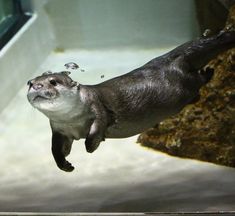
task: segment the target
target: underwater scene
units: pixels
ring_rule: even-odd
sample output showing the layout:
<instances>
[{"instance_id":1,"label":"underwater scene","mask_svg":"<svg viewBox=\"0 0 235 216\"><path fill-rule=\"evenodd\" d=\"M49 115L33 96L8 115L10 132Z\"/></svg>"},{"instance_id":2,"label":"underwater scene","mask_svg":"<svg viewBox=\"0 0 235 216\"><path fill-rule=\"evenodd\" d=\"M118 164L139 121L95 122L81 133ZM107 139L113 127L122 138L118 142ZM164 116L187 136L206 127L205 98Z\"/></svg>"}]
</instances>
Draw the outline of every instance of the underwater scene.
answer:
<instances>
[{"instance_id":1,"label":"underwater scene","mask_svg":"<svg viewBox=\"0 0 235 216\"><path fill-rule=\"evenodd\" d=\"M34 214L47 213L52 215L75 213L107 214L118 213L161 213L165 215L172 213L193 213L197 212L218 214L222 212L232 215L235 211L235 88L235 1L220 0L144 0L46 0L42 1L32 0L11 1L0 0L0 39L3 46L0 52L0 79L3 83L0 87L0 149L1 153L0 204L0 215L11 214ZM15 30L13 22L18 26ZM6 33L1 33L7 27Z\"/></svg>"}]
</instances>

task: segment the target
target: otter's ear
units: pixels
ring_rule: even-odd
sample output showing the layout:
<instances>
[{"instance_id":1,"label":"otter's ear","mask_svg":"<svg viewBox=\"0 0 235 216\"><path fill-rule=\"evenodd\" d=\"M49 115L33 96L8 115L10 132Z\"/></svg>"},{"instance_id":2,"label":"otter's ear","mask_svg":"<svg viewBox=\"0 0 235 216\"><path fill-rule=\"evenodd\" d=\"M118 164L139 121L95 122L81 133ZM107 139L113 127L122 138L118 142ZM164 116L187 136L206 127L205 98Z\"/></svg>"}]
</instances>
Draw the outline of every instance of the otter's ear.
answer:
<instances>
[{"instance_id":1,"label":"otter's ear","mask_svg":"<svg viewBox=\"0 0 235 216\"><path fill-rule=\"evenodd\" d=\"M41 75L47 75L52 74L52 71L51 72L50 70L45 72Z\"/></svg>"},{"instance_id":2,"label":"otter's ear","mask_svg":"<svg viewBox=\"0 0 235 216\"><path fill-rule=\"evenodd\" d=\"M60 73L68 76L72 73L68 71L67 71L63 71Z\"/></svg>"}]
</instances>

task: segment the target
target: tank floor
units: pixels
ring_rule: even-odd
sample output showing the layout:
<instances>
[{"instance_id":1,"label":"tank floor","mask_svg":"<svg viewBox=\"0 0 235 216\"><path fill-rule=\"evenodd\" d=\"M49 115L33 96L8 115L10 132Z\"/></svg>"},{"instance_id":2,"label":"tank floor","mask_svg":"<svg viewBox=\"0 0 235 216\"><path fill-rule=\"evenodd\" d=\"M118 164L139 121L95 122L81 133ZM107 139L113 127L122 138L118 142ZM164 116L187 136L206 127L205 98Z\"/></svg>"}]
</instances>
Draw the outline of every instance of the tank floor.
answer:
<instances>
[{"instance_id":1,"label":"tank floor","mask_svg":"<svg viewBox=\"0 0 235 216\"><path fill-rule=\"evenodd\" d=\"M224 211L235 210L234 202L235 192L234 182L235 176L235 169L228 168L207 163L196 161L171 157L165 154L147 149L136 144L137 136L124 139L108 139L102 143L97 151L91 154L85 152L84 139L74 143L72 151L68 159L75 167L74 173L65 173L57 168L53 159L50 146L51 134L48 119L30 105L26 98L27 87L25 85L0 115L0 150L1 154L0 161L1 166L0 175L0 211L61 212L96 212L118 212L129 211L133 212L170 211ZM71 51L52 53L43 63L36 73L38 75L47 70L58 71L64 70L64 64L73 61L79 64L86 72L74 71L72 75L78 82L85 84L93 84L118 75L122 72L127 72L140 66L155 57L167 50L135 51L104 51L100 52L78 51Z\"/></svg>"}]
</instances>

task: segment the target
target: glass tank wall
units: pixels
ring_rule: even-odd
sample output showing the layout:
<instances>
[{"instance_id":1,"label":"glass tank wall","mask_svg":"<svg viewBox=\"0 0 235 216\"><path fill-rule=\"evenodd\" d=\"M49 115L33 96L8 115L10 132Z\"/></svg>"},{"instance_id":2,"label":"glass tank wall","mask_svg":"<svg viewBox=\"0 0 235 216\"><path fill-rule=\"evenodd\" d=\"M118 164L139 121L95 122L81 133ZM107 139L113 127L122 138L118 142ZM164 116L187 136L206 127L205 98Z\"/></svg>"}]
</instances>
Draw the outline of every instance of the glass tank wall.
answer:
<instances>
[{"instance_id":1,"label":"glass tank wall","mask_svg":"<svg viewBox=\"0 0 235 216\"><path fill-rule=\"evenodd\" d=\"M0 162L1 166L0 193L0 211L43 212L104 212L199 211L234 210L234 200L235 192L234 185L235 173L233 169L197 161L177 158L142 147L136 143L137 136L124 139L106 139L94 153L90 154L86 152L83 139L74 142L71 154L67 158L76 167L72 173L63 172L57 168L51 153L51 132L48 119L31 106L27 100L27 81L49 70L54 72L65 70L64 64L70 62L76 62L84 71L74 71L71 75L75 80L83 84L94 84L128 72L144 64L150 60L197 36L198 28L195 15L194 1L190 0L48 0L39 1L34 0L25 5L23 9L33 12L33 18L10 42L0 54L0 77L3 83L0 89L1 106L0 123L0 147L1 155Z\"/></svg>"}]
</instances>

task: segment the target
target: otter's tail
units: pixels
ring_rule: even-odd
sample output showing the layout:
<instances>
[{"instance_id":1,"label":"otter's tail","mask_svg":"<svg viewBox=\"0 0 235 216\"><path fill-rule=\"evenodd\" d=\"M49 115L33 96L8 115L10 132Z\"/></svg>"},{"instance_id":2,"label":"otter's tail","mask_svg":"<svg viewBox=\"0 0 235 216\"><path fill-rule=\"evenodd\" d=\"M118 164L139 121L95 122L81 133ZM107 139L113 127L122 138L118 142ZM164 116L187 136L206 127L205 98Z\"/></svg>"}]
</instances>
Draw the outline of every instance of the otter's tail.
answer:
<instances>
[{"instance_id":1,"label":"otter's tail","mask_svg":"<svg viewBox=\"0 0 235 216\"><path fill-rule=\"evenodd\" d=\"M210 37L207 38L203 37L197 40L186 43L170 52L169 55L170 58L174 58L178 56L182 56L184 60L188 63L191 69L198 70L205 66L208 62L214 58L219 54L224 51L233 47L235 47L235 31L233 30L226 31L222 30L217 35Z\"/></svg>"}]
</instances>

